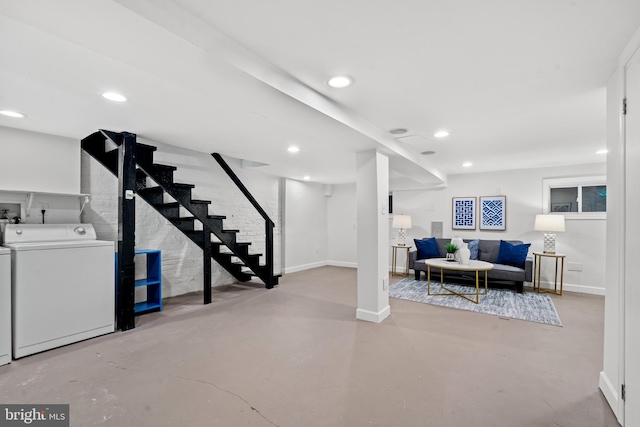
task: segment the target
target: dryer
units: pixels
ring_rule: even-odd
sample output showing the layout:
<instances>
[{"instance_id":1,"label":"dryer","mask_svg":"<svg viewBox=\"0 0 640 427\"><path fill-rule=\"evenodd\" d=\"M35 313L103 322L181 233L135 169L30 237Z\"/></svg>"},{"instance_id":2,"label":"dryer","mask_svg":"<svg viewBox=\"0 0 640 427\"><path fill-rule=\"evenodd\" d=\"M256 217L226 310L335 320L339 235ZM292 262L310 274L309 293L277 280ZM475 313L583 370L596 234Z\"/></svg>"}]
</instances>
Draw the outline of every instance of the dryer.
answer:
<instances>
[{"instance_id":1,"label":"dryer","mask_svg":"<svg viewBox=\"0 0 640 427\"><path fill-rule=\"evenodd\" d=\"M109 241L98 241L92 224L8 224L5 230L5 245L11 252L12 329L13 357L17 359L28 355L112 332L115 324L114 243Z\"/></svg>"},{"instance_id":2,"label":"dryer","mask_svg":"<svg viewBox=\"0 0 640 427\"><path fill-rule=\"evenodd\" d=\"M12 358L11 343L11 277L10 268L11 264L10 257L10 250L0 247L0 365L9 364Z\"/></svg>"}]
</instances>

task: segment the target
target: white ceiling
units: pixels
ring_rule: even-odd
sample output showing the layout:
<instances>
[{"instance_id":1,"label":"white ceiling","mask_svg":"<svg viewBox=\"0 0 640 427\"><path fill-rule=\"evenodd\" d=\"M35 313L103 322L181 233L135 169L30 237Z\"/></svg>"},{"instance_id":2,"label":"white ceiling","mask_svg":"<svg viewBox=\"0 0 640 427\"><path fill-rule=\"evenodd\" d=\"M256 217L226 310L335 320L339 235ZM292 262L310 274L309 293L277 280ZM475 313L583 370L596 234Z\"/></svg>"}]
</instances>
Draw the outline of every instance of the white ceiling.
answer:
<instances>
[{"instance_id":1,"label":"white ceiling","mask_svg":"<svg viewBox=\"0 0 640 427\"><path fill-rule=\"evenodd\" d=\"M594 152L605 147L605 86L617 64L617 58L640 25L640 1L636 0L459 0L348 0L205 1L201 0L26 0L0 3L0 109L18 110L28 115L25 119L0 118L0 125L82 139L99 128L136 133L142 137L205 152L213 152L266 164L260 171L296 179L308 174L315 183L342 183L355 181L355 152L377 148L391 157L392 187L432 186L445 181L448 174L606 161ZM324 82L329 75L345 73L356 78L353 87L332 90ZM99 97L106 90L122 92L130 101L116 105ZM410 131L397 140L387 130L401 126ZM439 140L432 135L443 128L452 134ZM285 150L291 144L302 150L294 155ZM428 149L437 153L428 157L419 154ZM460 167L465 160L474 163L469 169Z\"/></svg>"}]
</instances>

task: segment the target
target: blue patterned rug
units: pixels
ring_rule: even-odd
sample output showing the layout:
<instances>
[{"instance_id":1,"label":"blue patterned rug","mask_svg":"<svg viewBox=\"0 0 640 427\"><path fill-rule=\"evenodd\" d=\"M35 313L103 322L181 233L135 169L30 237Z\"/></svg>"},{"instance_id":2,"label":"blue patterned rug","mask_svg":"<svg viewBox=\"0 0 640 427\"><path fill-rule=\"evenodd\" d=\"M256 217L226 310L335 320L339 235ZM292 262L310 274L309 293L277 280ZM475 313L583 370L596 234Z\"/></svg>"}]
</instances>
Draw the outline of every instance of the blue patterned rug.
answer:
<instances>
[{"instance_id":1,"label":"blue patterned rug","mask_svg":"<svg viewBox=\"0 0 640 427\"><path fill-rule=\"evenodd\" d=\"M395 298L470 311L558 326L562 325L552 301L549 295L527 292L520 294L508 289L495 289L489 288L488 294L484 296L481 295L479 305L459 297L449 296L427 296L427 280L418 280L407 278L389 287L389 296ZM459 285L445 282L446 287L461 293L468 293L475 292L475 287ZM431 293L447 292L441 289L439 282L431 281Z\"/></svg>"}]
</instances>

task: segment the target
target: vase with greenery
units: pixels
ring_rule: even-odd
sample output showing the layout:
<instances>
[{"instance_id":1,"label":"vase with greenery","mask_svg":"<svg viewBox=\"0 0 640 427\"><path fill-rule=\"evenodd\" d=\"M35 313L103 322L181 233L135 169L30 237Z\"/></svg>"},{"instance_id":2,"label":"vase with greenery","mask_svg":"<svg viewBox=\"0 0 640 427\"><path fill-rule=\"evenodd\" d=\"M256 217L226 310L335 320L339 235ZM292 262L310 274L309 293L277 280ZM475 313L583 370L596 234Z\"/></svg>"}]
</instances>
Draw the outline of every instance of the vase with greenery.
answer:
<instances>
[{"instance_id":1,"label":"vase with greenery","mask_svg":"<svg viewBox=\"0 0 640 427\"><path fill-rule=\"evenodd\" d=\"M445 243L446 256L446 260L449 261L455 261L455 253L458 249L458 248L455 244L447 243L446 245Z\"/></svg>"}]
</instances>

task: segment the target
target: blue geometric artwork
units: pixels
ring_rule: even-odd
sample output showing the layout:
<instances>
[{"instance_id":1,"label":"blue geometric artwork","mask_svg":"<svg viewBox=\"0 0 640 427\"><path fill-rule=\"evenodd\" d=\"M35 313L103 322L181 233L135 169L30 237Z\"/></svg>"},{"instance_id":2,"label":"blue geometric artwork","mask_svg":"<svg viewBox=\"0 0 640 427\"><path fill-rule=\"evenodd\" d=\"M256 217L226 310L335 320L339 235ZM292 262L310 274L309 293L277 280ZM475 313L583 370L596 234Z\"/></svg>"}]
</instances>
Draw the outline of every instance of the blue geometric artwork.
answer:
<instances>
[{"instance_id":1,"label":"blue geometric artwork","mask_svg":"<svg viewBox=\"0 0 640 427\"><path fill-rule=\"evenodd\" d=\"M489 197L480 197L480 230L499 230L503 231L506 230L506 196L493 196Z\"/></svg>"},{"instance_id":2,"label":"blue geometric artwork","mask_svg":"<svg viewBox=\"0 0 640 427\"><path fill-rule=\"evenodd\" d=\"M453 197L453 211L452 228L455 229L476 230L476 197Z\"/></svg>"}]
</instances>

